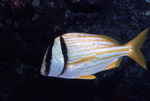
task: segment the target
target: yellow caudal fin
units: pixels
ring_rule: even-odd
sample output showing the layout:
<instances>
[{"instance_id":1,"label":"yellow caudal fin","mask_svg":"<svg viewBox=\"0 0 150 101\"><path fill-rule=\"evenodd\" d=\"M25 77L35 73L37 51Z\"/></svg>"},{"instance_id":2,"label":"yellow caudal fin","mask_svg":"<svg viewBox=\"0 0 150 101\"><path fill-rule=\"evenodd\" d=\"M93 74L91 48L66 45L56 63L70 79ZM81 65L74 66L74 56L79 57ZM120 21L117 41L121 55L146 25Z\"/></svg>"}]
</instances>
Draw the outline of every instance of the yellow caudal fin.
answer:
<instances>
[{"instance_id":1,"label":"yellow caudal fin","mask_svg":"<svg viewBox=\"0 0 150 101\"><path fill-rule=\"evenodd\" d=\"M140 49L144 42L148 33L149 29L148 27L147 29L146 29L142 32L135 38L126 44L128 47L129 45L129 52L128 56L134 60L142 67L145 69L147 69L146 62L144 57L143 54Z\"/></svg>"}]
</instances>

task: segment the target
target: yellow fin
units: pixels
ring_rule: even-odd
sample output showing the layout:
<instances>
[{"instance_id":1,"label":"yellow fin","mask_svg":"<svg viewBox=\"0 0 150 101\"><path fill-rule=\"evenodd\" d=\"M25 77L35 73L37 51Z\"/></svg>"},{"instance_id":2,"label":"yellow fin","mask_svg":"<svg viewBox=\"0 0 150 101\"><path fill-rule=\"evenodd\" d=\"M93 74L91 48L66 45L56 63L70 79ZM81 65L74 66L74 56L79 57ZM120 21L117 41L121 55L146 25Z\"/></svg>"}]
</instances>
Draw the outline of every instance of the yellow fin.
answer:
<instances>
[{"instance_id":1,"label":"yellow fin","mask_svg":"<svg viewBox=\"0 0 150 101\"><path fill-rule=\"evenodd\" d=\"M105 41L112 43L115 45L119 45L120 43L120 42L110 37L104 35L100 35L100 38L101 36L104 40L105 38Z\"/></svg>"},{"instance_id":2,"label":"yellow fin","mask_svg":"<svg viewBox=\"0 0 150 101\"><path fill-rule=\"evenodd\" d=\"M109 66L107 66L104 70L112 69L119 66L122 60L122 58L117 58L119 59L115 59Z\"/></svg>"},{"instance_id":3,"label":"yellow fin","mask_svg":"<svg viewBox=\"0 0 150 101\"><path fill-rule=\"evenodd\" d=\"M95 58L97 57L95 56L88 56L90 57L85 57L80 59L80 60L75 61L71 63L68 63L67 66L68 67L71 65L76 65L76 67L82 66L83 65Z\"/></svg>"},{"instance_id":4,"label":"yellow fin","mask_svg":"<svg viewBox=\"0 0 150 101\"><path fill-rule=\"evenodd\" d=\"M93 79L97 78L93 75L86 75L82 76L76 77L76 79Z\"/></svg>"},{"instance_id":5,"label":"yellow fin","mask_svg":"<svg viewBox=\"0 0 150 101\"><path fill-rule=\"evenodd\" d=\"M129 51L128 56L134 60L142 67L145 69L147 69L146 62L144 57L140 49L144 42L149 31L149 28L146 29L142 32L135 38L126 44L126 46L130 47L129 48Z\"/></svg>"}]
</instances>

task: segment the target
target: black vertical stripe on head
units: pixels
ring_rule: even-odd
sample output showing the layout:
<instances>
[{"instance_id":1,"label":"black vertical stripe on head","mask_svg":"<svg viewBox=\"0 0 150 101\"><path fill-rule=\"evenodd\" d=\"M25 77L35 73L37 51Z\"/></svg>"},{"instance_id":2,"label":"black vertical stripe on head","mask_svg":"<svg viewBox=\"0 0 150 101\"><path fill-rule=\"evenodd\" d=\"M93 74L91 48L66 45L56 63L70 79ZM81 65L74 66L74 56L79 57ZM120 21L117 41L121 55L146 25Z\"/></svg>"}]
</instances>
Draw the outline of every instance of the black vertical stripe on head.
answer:
<instances>
[{"instance_id":1,"label":"black vertical stripe on head","mask_svg":"<svg viewBox=\"0 0 150 101\"><path fill-rule=\"evenodd\" d=\"M45 75L46 76L49 74L51 62L52 56L52 48L54 44L54 39L50 44L48 50L45 61L46 62L46 66Z\"/></svg>"},{"instance_id":2,"label":"black vertical stripe on head","mask_svg":"<svg viewBox=\"0 0 150 101\"><path fill-rule=\"evenodd\" d=\"M64 72L65 71L68 59L67 50L66 44L63 37L61 36L60 35L60 40L62 52L64 57L64 66L62 72L58 75L62 75Z\"/></svg>"}]
</instances>

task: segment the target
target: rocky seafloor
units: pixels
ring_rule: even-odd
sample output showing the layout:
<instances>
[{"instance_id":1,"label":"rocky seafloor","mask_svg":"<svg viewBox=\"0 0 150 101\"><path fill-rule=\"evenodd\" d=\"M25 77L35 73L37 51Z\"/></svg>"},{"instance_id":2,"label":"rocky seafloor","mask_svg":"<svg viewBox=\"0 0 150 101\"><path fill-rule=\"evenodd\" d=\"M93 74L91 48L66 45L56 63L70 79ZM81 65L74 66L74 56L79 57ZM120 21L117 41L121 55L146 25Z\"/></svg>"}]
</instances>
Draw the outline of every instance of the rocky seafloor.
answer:
<instances>
[{"instance_id":1,"label":"rocky seafloor","mask_svg":"<svg viewBox=\"0 0 150 101\"><path fill-rule=\"evenodd\" d=\"M145 70L136 63L135 61L128 57L123 57L123 61L122 61L120 66L114 69L106 71L101 72L96 74L97 78L94 80L76 80L64 79L49 77L45 77L40 74L40 69L43 57L46 50L49 44L58 36L64 33L69 32L84 32L89 33L106 35L111 37L117 40L122 44L127 43L135 37L141 32L145 29L150 27L150 0L81 0L1 0L0 3L0 101L150 101L150 46L150 33L149 33L145 42L141 49L145 57L147 64L148 70Z\"/></svg>"}]
</instances>

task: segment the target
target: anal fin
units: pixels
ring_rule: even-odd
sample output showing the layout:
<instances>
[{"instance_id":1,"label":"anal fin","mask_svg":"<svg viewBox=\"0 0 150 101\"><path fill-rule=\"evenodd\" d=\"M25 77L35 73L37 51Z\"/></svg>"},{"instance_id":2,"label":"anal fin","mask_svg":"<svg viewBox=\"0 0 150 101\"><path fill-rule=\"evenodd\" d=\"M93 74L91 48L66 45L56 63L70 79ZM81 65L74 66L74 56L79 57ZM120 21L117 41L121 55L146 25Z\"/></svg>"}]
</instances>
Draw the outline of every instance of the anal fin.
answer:
<instances>
[{"instance_id":1,"label":"anal fin","mask_svg":"<svg viewBox=\"0 0 150 101\"><path fill-rule=\"evenodd\" d=\"M112 69L119 66L122 60L122 58L117 58L119 59L115 59L109 66L107 66L104 70Z\"/></svg>"},{"instance_id":2,"label":"anal fin","mask_svg":"<svg viewBox=\"0 0 150 101\"><path fill-rule=\"evenodd\" d=\"M86 75L82 76L76 77L76 79L93 79L97 78L93 75Z\"/></svg>"}]
</instances>

